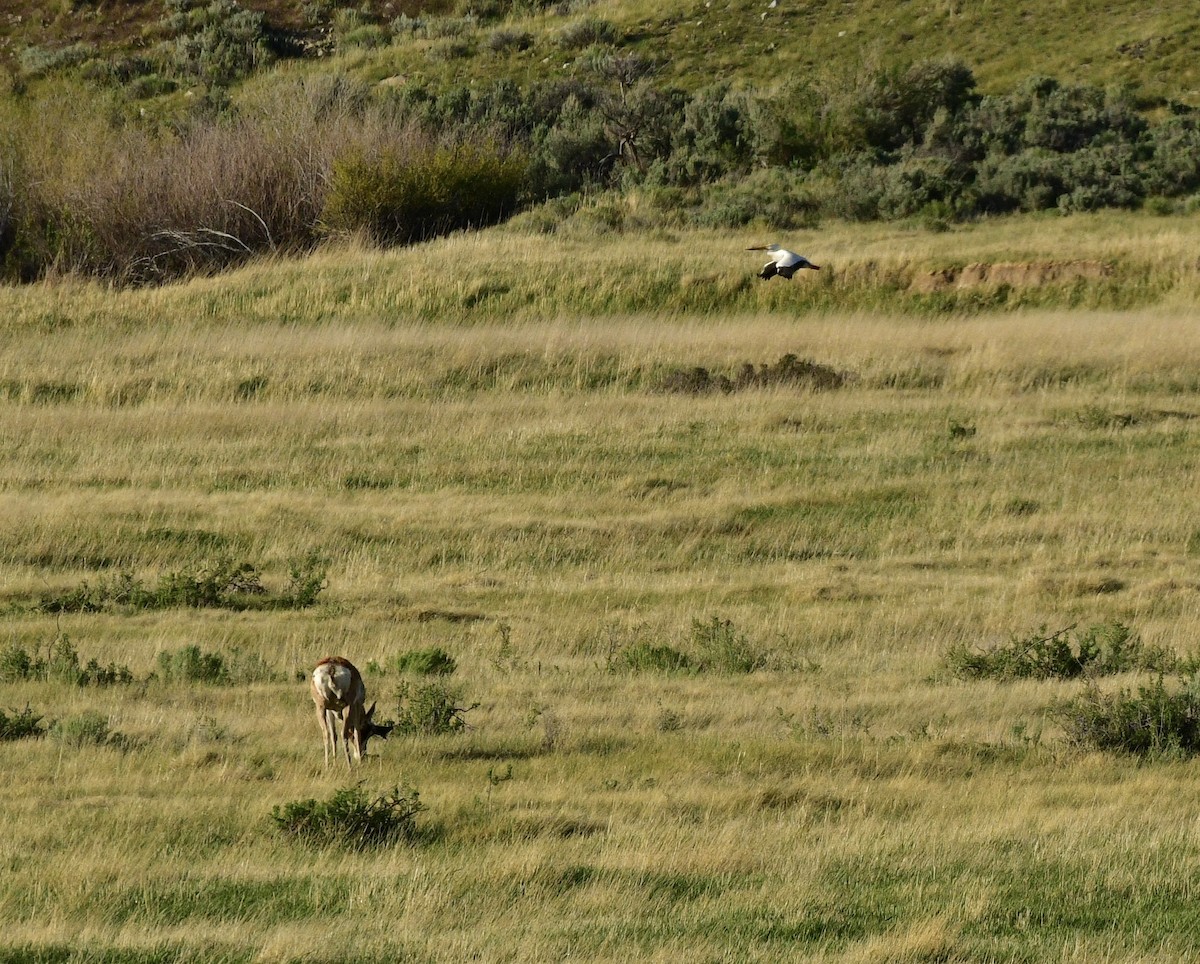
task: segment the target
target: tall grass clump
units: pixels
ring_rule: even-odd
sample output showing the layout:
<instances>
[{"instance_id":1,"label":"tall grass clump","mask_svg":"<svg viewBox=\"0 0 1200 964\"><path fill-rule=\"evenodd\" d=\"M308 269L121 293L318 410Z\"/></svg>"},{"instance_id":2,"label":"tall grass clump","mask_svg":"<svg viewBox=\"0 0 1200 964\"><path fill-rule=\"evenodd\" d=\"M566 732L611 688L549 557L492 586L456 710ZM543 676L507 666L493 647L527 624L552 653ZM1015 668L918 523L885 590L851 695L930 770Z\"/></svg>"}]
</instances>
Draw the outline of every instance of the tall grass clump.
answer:
<instances>
[{"instance_id":1,"label":"tall grass clump","mask_svg":"<svg viewBox=\"0 0 1200 964\"><path fill-rule=\"evenodd\" d=\"M418 790L398 786L371 800L360 784L336 790L328 800L319 801L314 798L272 807L271 817L277 829L287 838L312 846L338 846L353 850L362 850L413 839L416 831L415 818L427 808L420 803Z\"/></svg>"}]
</instances>

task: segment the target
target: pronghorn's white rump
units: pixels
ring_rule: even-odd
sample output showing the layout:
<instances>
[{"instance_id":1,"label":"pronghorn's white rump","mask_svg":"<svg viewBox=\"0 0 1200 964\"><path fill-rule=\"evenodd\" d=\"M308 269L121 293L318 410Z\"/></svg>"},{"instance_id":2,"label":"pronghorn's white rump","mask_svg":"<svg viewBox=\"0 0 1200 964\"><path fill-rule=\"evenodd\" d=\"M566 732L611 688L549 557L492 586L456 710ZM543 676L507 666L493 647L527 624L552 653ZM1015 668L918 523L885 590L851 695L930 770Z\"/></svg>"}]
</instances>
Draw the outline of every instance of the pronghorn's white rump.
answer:
<instances>
[{"instance_id":1,"label":"pronghorn's white rump","mask_svg":"<svg viewBox=\"0 0 1200 964\"><path fill-rule=\"evenodd\" d=\"M328 766L331 748L336 756L338 736L337 722L341 722L343 746L348 766L351 765L351 753L356 761L364 757L369 739L374 736L386 738L393 725L376 725L372 720L376 709L374 702L369 710L365 709L366 688L360 673L354 665L343 657L326 657L318 662L312 674L311 691L321 728L326 766Z\"/></svg>"}]
</instances>

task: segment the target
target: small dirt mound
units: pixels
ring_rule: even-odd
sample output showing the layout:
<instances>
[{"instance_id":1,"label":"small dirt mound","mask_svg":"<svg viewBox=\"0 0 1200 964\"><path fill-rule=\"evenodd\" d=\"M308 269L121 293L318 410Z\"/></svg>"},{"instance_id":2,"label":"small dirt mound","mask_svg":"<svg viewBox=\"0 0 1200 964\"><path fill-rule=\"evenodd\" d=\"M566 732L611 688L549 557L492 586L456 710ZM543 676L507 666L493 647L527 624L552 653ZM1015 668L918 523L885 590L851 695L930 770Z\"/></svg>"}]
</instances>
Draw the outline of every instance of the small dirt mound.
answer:
<instances>
[{"instance_id":1,"label":"small dirt mound","mask_svg":"<svg viewBox=\"0 0 1200 964\"><path fill-rule=\"evenodd\" d=\"M946 268L919 274L912 279L911 290L921 293L933 293L953 289L1006 285L1013 287L1031 287L1049 284L1059 284L1082 280L1098 280L1112 276L1113 265L1095 260L1073 260L1071 261L975 263L960 267Z\"/></svg>"},{"instance_id":2,"label":"small dirt mound","mask_svg":"<svg viewBox=\"0 0 1200 964\"><path fill-rule=\"evenodd\" d=\"M818 390L839 389L849 380L850 375L809 359L802 359L794 354L785 354L777 363L756 366L747 361L733 378L700 366L672 369L661 378L656 387L659 392L697 395L717 392L728 393L755 388L778 386L795 386Z\"/></svg>"}]
</instances>

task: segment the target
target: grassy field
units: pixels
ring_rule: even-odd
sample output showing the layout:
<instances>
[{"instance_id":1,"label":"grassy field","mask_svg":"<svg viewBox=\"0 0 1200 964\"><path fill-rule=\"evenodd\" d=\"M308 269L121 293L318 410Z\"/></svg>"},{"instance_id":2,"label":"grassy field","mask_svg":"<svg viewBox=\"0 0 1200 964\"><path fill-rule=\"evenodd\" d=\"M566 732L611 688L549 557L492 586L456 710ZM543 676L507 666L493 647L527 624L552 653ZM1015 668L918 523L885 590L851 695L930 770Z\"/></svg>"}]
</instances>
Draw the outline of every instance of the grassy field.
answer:
<instances>
[{"instance_id":1,"label":"grassy field","mask_svg":"<svg viewBox=\"0 0 1200 964\"><path fill-rule=\"evenodd\" d=\"M946 667L951 646L991 647L1047 629L1125 622L1148 643L1190 657L1200 641L1200 347L1195 220L1103 217L1002 222L933 235L901 227L830 228L795 244L827 268L795 284L754 285L750 236L545 238L507 229L390 253L341 249L166 288L122 291L64 281L0 292L0 688L0 710L30 709L55 724L44 738L0 741L2 961L1175 961L1200 956L1195 763L1168 755L1147 760L1082 750L1066 742L1054 707L1084 691L1083 682L959 680ZM450 652L469 729L456 735L391 737L356 771L325 769L303 673L333 652L357 662L384 717L398 716L399 654L434 647ZM95 612L55 611L47 602L126 573L148 585L228 559L252 562L271 591L286 584L290 564L314 551L325 558L329 584L311 608L101 605ZM411 784L425 805L414 841L366 851L299 845L277 832L271 809L359 782L371 796ZM693 395L670 390L680 372L735 378L746 362L769 373L790 353L841 374L839 388L780 384ZM13 675L13 651L46 658L65 633L81 661L127 667L135 681L96 687ZM1103 264L1095 277L1045 275L926 291L919 279L953 267L1056 262ZM172 680L163 659L193 645L253 679L245 685ZM692 670L658 671L625 658L636 647L669 647L692 657ZM701 659L711 629L750 660L749 673ZM1105 692L1148 682L1131 674L1099 681Z\"/></svg>"}]
</instances>

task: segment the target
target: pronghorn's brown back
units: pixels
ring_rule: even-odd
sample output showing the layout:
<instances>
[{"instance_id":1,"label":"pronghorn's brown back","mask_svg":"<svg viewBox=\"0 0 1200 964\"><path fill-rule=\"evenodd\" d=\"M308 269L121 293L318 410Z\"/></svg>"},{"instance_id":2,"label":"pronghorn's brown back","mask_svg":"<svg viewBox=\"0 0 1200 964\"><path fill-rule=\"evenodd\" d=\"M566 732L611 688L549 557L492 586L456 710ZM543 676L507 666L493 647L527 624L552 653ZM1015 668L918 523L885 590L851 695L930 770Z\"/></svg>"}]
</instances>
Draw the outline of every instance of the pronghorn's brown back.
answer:
<instances>
[{"instance_id":1,"label":"pronghorn's brown back","mask_svg":"<svg viewBox=\"0 0 1200 964\"><path fill-rule=\"evenodd\" d=\"M315 665L311 679L311 687L314 700L338 711L347 705L360 704L365 700L365 685L359 672L351 662L342 657L325 657Z\"/></svg>"}]
</instances>

